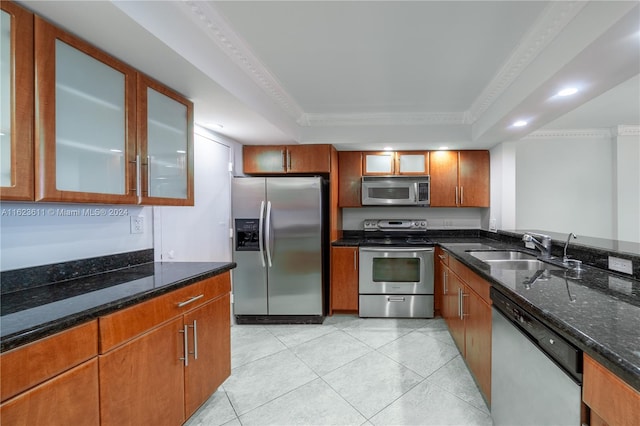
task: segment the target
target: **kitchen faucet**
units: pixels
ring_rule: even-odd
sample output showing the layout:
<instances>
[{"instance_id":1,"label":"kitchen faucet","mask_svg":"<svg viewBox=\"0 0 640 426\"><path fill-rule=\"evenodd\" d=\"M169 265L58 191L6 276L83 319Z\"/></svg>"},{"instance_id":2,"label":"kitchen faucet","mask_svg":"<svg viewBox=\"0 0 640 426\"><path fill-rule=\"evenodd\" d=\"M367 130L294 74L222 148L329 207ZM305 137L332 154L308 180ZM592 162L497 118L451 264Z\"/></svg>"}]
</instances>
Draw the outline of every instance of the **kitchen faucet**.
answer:
<instances>
[{"instance_id":1,"label":"kitchen faucet","mask_svg":"<svg viewBox=\"0 0 640 426\"><path fill-rule=\"evenodd\" d=\"M575 239L578 237L572 232L568 235L564 248L563 263L567 263L567 262L569 258L567 255L567 248L570 240L573 235L574 240Z\"/></svg>"},{"instance_id":2,"label":"kitchen faucet","mask_svg":"<svg viewBox=\"0 0 640 426\"><path fill-rule=\"evenodd\" d=\"M522 241L526 242L530 242L534 244L536 248L540 250L542 254L541 259L551 259L551 249L552 245L550 236L544 234L530 233L525 233L522 238ZM543 241L541 242L532 236L535 235Z\"/></svg>"}]
</instances>

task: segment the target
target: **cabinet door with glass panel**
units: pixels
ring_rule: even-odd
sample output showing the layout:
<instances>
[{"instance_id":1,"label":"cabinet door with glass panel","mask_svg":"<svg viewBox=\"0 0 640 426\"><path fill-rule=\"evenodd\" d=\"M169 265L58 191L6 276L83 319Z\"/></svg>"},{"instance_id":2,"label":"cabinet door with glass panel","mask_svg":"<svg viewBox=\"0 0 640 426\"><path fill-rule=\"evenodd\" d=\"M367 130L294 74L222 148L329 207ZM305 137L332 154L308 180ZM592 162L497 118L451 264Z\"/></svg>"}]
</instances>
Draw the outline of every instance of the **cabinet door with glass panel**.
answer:
<instances>
[{"instance_id":1,"label":"cabinet door with glass panel","mask_svg":"<svg viewBox=\"0 0 640 426\"><path fill-rule=\"evenodd\" d=\"M34 200L33 155L33 111L34 103L33 92L34 88L33 59L33 14L9 1L1 1L0 6L0 64L1 68L0 91L0 200Z\"/></svg>"},{"instance_id":2,"label":"cabinet door with glass panel","mask_svg":"<svg viewBox=\"0 0 640 426\"><path fill-rule=\"evenodd\" d=\"M136 116L135 112L136 70L68 33L36 17L35 27L36 111L36 142L35 146L36 184L35 200L56 201L136 204L138 200L136 181L136 149L135 142Z\"/></svg>"},{"instance_id":3,"label":"cabinet door with glass panel","mask_svg":"<svg viewBox=\"0 0 640 426\"><path fill-rule=\"evenodd\" d=\"M194 182L193 173L194 156L193 149L193 104L177 93L139 73L137 95L138 101L138 138L141 166L141 195L143 204L175 205L180 206L194 205L193 186Z\"/></svg>"}]
</instances>

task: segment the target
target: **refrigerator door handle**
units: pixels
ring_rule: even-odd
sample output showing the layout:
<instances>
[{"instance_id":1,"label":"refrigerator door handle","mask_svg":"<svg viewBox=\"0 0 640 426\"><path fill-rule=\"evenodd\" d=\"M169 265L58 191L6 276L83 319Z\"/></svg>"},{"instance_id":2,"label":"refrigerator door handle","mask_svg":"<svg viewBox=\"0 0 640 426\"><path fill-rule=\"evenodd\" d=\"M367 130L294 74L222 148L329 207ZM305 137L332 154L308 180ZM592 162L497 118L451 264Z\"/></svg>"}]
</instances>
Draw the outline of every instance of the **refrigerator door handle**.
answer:
<instances>
[{"instance_id":1,"label":"refrigerator door handle","mask_svg":"<svg viewBox=\"0 0 640 426\"><path fill-rule=\"evenodd\" d=\"M271 231L271 204L270 200L267 204L266 216L265 225L265 246L267 257L268 266L272 268L271 244L272 240Z\"/></svg>"},{"instance_id":2,"label":"refrigerator door handle","mask_svg":"<svg viewBox=\"0 0 640 426\"><path fill-rule=\"evenodd\" d=\"M261 263L263 268L267 265L265 263L265 259L264 240L265 236L263 231L264 227L264 221L265 203L263 200L260 207L259 226L259 239L258 237L259 243L259 247Z\"/></svg>"}]
</instances>

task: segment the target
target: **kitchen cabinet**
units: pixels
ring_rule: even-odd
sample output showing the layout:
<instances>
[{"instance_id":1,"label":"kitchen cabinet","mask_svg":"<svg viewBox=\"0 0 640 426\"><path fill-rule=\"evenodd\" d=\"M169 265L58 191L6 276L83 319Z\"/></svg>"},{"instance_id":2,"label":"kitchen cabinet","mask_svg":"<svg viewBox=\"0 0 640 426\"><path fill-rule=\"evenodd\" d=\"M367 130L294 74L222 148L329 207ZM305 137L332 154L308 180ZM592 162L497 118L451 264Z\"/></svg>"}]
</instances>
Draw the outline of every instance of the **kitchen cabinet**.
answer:
<instances>
[{"instance_id":1,"label":"kitchen cabinet","mask_svg":"<svg viewBox=\"0 0 640 426\"><path fill-rule=\"evenodd\" d=\"M449 254L440 247L438 245L435 249L434 276L434 312L435 316L444 316L442 309L443 305L444 285L448 271L448 266Z\"/></svg>"},{"instance_id":2,"label":"kitchen cabinet","mask_svg":"<svg viewBox=\"0 0 640 426\"><path fill-rule=\"evenodd\" d=\"M98 360L94 358L70 370L7 401L3 402L0 406L0 417L4 425L46 425L56 426L79 425L100 425L98 403Z\"/></svg>"},{"instance_id":3,"label":"kitchen cabinet","mask_svg":"<svg viewBox=\"0 0 640 426\"><path fill-rule=\"evenodd\" d=\"M136 193L136 70L70 34L37 17L35 22L36 135L35 152L35 165L37 177L35 184L35 197L37 201L56 201L136 204L138 200Z\"/></svg>"},{"instance_id":4,"label":"kitchen cabinet","mask_svg":"<svg viewBox=\"0 0 640 426\"><path fill-rule=\"evenodd\" d=\"M137 86L137 139L140 165L138 169L141 174L139 181L141 185L140 194L142 204L157 204L161 205L194 206L194 157L193 126L193 103L179 94L143 75L138 73Z\"/></svg>"},{"instance_id":5,"label":"kitchen cabinet","mask_svg":"<svg viewBox=\"0 0 640 426\"><path fill-rule=\"evenodd\" d=\"M0 84L1 101L0 108L0 200L34 200L33 142L34 112L33 24L34 15L10 1L1 1L0 6L1 29L0 60L1 67Z\"/></svg>"},{"instance_id":6,"label":"kitchen cabinet","mask_svg":"<svg viewBox=\"0 0 640 426\"><path fill-rule=\"evenodd\" d=\"M36 120L35 149L35 201L43 201L124 204L193 205L193 104L182 96L82 40L36 17L34 29L35 39Z\"/></svg>"},{"instance_id":7,"label":"kitchen cabinet","mask_svg":"<svg viewBox=\"0 0 640 426\"><path fill-rule=\"evenodd\" d=\"M602 425L614 425L629 426L637 424L640 414L640 392L631 387L601 364L586 354L584 354L583 389L583 401L590 409L591 416L590 422L591 426Z\"/></svg>"},{"instance_id":8,"label":"kitchen cabinet","mask_svg":"<svg viewBox=\"0 0 640 426\"><path fill-rule=\"evenodd\" d=\"M57 425L80 424L99 425L97 347L97 321L94 320L48 337L3 353L0 357L0 388L3 402L0 406L0 417L4 424L38 424Z\"/></svg>"},{"instance_id":9,"label":"kitchen cabinet","mask_svg":"<svg viewBox=\"0 0 640 426\"><path fill-rule=\"evenodd\" d=\"M357 312L359 307L358 303L359 299L358 256L358 247L331 247L331 279L330 292L331 294L330 315L335 311L344 311Z\"/></svg>"},{"instance_id":10,"label":"kitchen cabinet","mask_svg":"<svg viewBox=\"0 0 640 426\"><path fill-rule=\"evenodd\" d=\"M490 181L489 177L490 161L488 151L435 151L430 153L429 160L429 170L431 178L431 207L489 207L489 193Z\"/></svg>"},{"instance_id":11,"label":"kitchen cabinet","mask_svg":"<svg viewBox=\"0 0 640 426\"><path fill-rule=\"evenodd\" d=\"M169 425L182 424L215 390L230 374L230 273L222 274L100 318L100 413L103 425L139 424L143 423Z\"/></svg>"},{"instance_id":12,"label":"kitchen cabinet","mask_svg":"<svg viewBox=\"0 0 640 426\"><path fill-rule=\"evenodd\" d=\"M331 173L331 145L325 144L317 144L315 145L299 145L265 146L243 145L243 173L248 174L294 174L317 173Z\"/></svg>"},{"instance_id":13,"label":"kitchen cabinet","mask_svg":"<svg viewBox=\"0 0 640 426\"><path fill-rule=\"evenodd\" d=\"M361 207L362 165L362 152L358 151L340 151L338 154L338 172L339 186L338 190L339 194L338 207Z\"/></svg>"},{"instance_id":14,"label":"kitchen cabinet","mask_svg":"<svg viewBox=\"0 0 640 426\"><path fill-rule=\"evenodd\" d=\"M396 152L384 151L386 152L363 152L363 175L424 175L429 174L429 152L416 151Z\"/></svg>"},{"instance_id":15,"label":"kitchen cabinet","mask_svg":"<svg viewBox=\"0 0 640 426\"><path fill-rule=\"evenodd\" d=\"M491 391L491 332L492 322L491 301L489 293L490 284L455 259L449 257L445 251L440 260L442 271L443 315L453 339L458 347L486 400L490 403Z\"/></svg>"}]
</instances>

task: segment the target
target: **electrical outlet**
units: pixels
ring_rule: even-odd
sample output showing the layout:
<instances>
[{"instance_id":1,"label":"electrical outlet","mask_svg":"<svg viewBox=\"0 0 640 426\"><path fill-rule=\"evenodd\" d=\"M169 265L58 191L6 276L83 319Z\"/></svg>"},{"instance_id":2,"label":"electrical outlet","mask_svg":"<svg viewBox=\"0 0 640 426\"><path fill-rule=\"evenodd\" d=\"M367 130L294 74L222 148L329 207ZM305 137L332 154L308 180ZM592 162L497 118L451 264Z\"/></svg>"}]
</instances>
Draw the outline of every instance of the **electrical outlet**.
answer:
<instances>
[{"instance_id":1,"label":"electrical outlet","mask_svg":"<svg viewBox=\"0 0 640 426\"><path fill-rule=\"evenodd\" d=\"M491 218L489 222L489 231L492 232L497 232L497 223L496 219Z\"/></svg>"},{"instance_id":2,"label":"electrical outlet","mask_svg":"<svg viewBox=\"0 0 640 426\"><path fill-rule=\"evenodd\" d=\"M608 268L615 271L620 272L631 275L633 272L633 268L632 261L627 259L623 259L615 257L609 256L608 259Z\"/></svg>"},{"instance_id":3,"label":"electrical outlet","mask_svg":"<svg viewBox=\"0 0 640 426\"><path fill-rule=\"evenodd\" d=\"M144 216L130 216L130 233L133 234L137 234L144 233Z\"/></svg>"}]
</instances>

